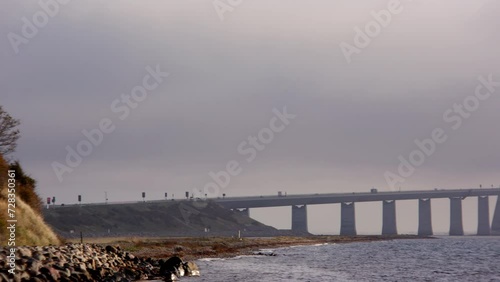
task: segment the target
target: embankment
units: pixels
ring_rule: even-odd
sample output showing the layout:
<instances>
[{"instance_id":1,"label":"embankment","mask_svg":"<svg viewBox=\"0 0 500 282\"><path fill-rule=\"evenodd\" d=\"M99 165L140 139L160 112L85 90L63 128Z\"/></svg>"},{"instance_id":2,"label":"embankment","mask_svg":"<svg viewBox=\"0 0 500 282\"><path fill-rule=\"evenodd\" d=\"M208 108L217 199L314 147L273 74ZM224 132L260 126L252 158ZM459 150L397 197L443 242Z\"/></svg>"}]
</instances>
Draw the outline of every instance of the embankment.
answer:
<instances>
[{"instance_id":1,"label":"embankment","mask_svg":"<svg viewBox=\"0 0 500 282\"><path fill-rule=\"evenodd\" d=\"M238 232L243 236L276 236L284 233L254 220L240 213L228 210L211 201L161 201L152 202L125 204L79 205L71 205L52 207L44 211L45 220L57 233L66 238L72 238L79 237L81 231L84 237L122 237L126 236L149 237L172 236L237 236Z\"/></svg>"}]
</instances>

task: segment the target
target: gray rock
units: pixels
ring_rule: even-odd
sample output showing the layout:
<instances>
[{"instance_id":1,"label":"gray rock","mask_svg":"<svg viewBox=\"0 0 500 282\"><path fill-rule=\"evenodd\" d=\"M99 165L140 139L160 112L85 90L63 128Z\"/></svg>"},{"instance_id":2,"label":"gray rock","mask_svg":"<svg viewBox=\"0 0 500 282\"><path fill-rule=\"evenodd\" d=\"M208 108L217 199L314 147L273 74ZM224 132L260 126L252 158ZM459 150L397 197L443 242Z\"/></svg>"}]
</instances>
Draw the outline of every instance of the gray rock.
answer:
<instances>
[{"instance_id":1,"label":"gray rock","mask_svg":"<svg viewBox=\"0 0 500 282\"><path fill-rule=\"evenodd\" d=\"M176 277L179 277L184 276L183 260L176 256L170 258L161 266L160 271L160 275L167 277L171 274L175 274ZM181 274L182 271L182 275Z\"/></svg>"},{"instance_id":2,"label":"gray rock","mask_svg":"<svg viewBox=\"0 0 500 282\"><path fill-rule=\"evenodd\" d=\"M167 282L177 281L179 280L177 276L175 274L171 273L166 276L165 277L164 281Z\"/></svg>"},{"instance_id":3,"label":"gray rock","mask_svg":"<svg viewBox=\"0 0 500 282\"><path fill-rule=\"evenodd\" d=\"M118 250L114 247L109 245L105 247L105 250L110 253L117 253Z\"/></svg>"},{"instance_id":4,"label":"gray rock","mask_svg":"<svg viewBox=\"0 0 500 282\"><path fill-rule=\"evenodd\" d=\"M30 259L27 261L26 268L27 271L31 276L35 276L39 274L39 271L42 266L43 266L41 262L38 260L34 259Z\"/></svg>"},{"instance_id":5,"label":"gray rock","mask_svg":"<svg viewBox=\"0 0 500 282\"><path fill-rule=\"evenodd\" d=\"M0 249L0 282L6 281L60 281L64 282L93 281L107 282L116 281L126 282L130 281L154 279L165 279L165 281L175 281L185 274L190 277L199 275L198 267L192 262L183 263L179 257L172 257L166 261L151 258L143 259L137 257L130 253L122 251L119 247L108 246L104 247L99 245L69 244L65 246L25 247L19 247L16 256L16 269L17 275L12 279L8 280L7 272L8 266L5 262L7 257L6 249Z\"/></svg>"},{"instance_id":6,"label":"gray rock","mask_svg":"<svg viewBox=\"0 0 500 282\"><path fill-rule=\"evenodd\" d=\"M185 271L185 275L188 276L200 276L200 272L198 266L193 262L190 261L188 262L183 263L183 267Z\"/></svg>"},{"instance_id":7,"label":"gray rock","mask_svg":"<svg viewBox=\"0 0 500 282\"><path fill-rule=\"evenodd\" d=\"M21 247L17 249L18 252L21 257L32 257L32 251L30 249L23 247Z\"/></svg>"},{"instance_id":8,"label":"gray rock","mask_svg":"<svg viewBox=\"0 0 500 282\"><path fill-rule=\"evenodd\" d=\"M59 276L62 277L67 278L71 277L71 271L68 269L62 269L64 270L59 270Z\"/></svg>"},{"instance_id":9,"label":"gray rock","mask_svg":"<svg viewBox=\"0 0 500 282\"><path fill-rule=\"evenodd\" d=\"M36 251L32 254L32 258L33 258L39 261L44 261L46 259L45 256L40 253L41 252Z\"/></svg>"},{"instance_id":10,"label":"gray rock","mask_svg":"<svg viewBox=\"0 0 500 282\"><path fill-rule=\"evenodd\" d=\"M40 273L44 275L46 277L55 281L58 281L60 277L60 276L58 271L52 267L43 267L41 268L40 269Z\"/></svg>"}]
</instances>

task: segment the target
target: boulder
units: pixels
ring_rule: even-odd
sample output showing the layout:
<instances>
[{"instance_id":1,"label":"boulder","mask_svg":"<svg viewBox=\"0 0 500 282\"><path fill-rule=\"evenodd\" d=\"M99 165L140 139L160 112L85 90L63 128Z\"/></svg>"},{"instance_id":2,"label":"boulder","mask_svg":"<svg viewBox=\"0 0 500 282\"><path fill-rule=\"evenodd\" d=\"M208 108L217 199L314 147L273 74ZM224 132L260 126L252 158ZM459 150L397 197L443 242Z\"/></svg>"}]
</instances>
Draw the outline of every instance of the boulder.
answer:
<instances>
[{"instance_id":1,"label":"boulder","mask_svg":"<svg viewBox=\"0 0 500 282\"><path fill-rule=\"evenodd\" d=\"M112 246L109 245L105 247L105 250L109 253L117 253L118 250L116 250L118 249Z\"/></svg>"},{"instance_id":2,"label":"boulder","mask_svg":"<svg viewBox=\"0 0 500 282\"><path fill-rule=\"evenodd\" d=\"M164 281L166 282L170 282L179 280L177 276L175 274L171 273L167 275L166 274Z\"/></svg>"},{"instance_id":3,"label":"boulder","mask_svg":"<svg viewBox=\"0 0 500 282\"><path fill-rule=\"evenodd\" d=\"M21 257L28 257L28 258L32 256L32 253L30 249L23 247L21 247L17 249L18 252Z\"/></svg>"},{"instance_id":4,"label":"boulder","mask_svg":"<svg viewBox=\"0 0 500 282\"><path fill-rule=\"evenodd\" d=\"M33 276L35 276L40 273L39 272L40 268L43 266L41 262L35 259L29 259L26 264L26 268L29 274Z\"/></svg>"},{"instance_id":5,"label":"boulder","mask_svg":"<svg viewBox=\"0 0 500 282\"><path fill-rule=\"evenodd\" d=\"M164 263L160 268L160 275L167 277L170 277L172 273L173 274L177 277L179 277L184 276L184 272L183 263L182 259L176 256L170 258L166 261Z\"/></svg>"},{"instance_id":6,"label":"boulder","mask_svg":"<svg viewBox=\"0 0 500 282\"><path fill-rule=\"evenodd\" d=\"M16 267L16 275L9 280L6 274L9 267L6 263L7 252L0 248L0 282L44 281L77 282L81 281L100 282L124 282L142 280L164 279L164 281L176 281L182 276L200 276L198 266L192 262L184 263L180 257L176 256L172 257L167 260L151 258L139 258L116 247L87 244L69 244L65 246L33 247L20 247L17 254Z\"/></svg>"},{"instance_id":7,"label":"boulder","mask_svg":"<svg viewBox=\"0 0 500 282\"><path fill-rule=\"evenodd\" d=\"M51 267L41 267L40 269L40 273L44 275L44 276L48 278L52 281L58 281L60 277L60 276L59 272L55 269Z\"/></svg>"},{"instance_id":8,"label":"boulder","mask_svg":"<svg viewBox=\"0 0 500 282\"><path fill-rule=\"evenodd\" d=\"M188 262L183 263L183 267L185 271L185 275L188 276L200 276L200 272L198 266L193 262L190 261Z\"/></svg>"}]
</instances>

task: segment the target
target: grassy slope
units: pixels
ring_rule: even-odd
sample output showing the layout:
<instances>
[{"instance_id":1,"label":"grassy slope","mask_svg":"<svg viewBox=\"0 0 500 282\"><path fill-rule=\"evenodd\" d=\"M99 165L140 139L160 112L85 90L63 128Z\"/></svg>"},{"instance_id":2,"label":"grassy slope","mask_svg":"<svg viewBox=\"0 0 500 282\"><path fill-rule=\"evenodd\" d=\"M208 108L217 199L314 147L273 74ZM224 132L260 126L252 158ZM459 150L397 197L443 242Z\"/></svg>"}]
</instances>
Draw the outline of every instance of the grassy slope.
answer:
<instances>
[{"instance_id":1,"label":"grassy slope","mask_svg":"<svg viewBox=\"0 0 500 282\"><path fill-rule=\"evenodd\" d=\"M16 204L17 221L16 230L16 245L39 245L60 244L59 240L54 232L45 223L42 217L34 212L32 208L20 199L17 199ZM7 209L7 204L5 194L6 190L4 188L0 197L0 210L5 211L1 216L2 218L0 222L0 239L1 245L6 245L8 237L8 230L6 229L7 223L6 224L7 217L6 213Z\"/></svg>"},{"instance_id":2,"label":"grassy slope","mask_svg":"<svg viewBox=\"0 0 500 282\"><path fill-rule=\"evenodd\" d=\"M18 196L16 200L16 212L17 216L16 235L16 245L40 245L59 244L60 242L57 236L45 222L43 218L38 214ZM8 241L9 234L7 228L7 185L6 187L8 165L0 155L0 212L0 246L6 246Z\"/></svg>"},{"instance_id":3,"label":"grassy slope","mask_svg":"<svg viewBox=\"0 0 500 282\"><path fill-rule=\"evenodd\" d=\"M65 237L78 236L81 230L87 236L161 236L172 235L185 236L202 235L206 226L210 228L212 232L230 232L237 235L238 230L249 232L255 231L276 232L274 228L262 224L250 218L225 209L213 202L167 201L156 203L143 203L111 205L80 206L76 205L52 208L44 211L46 221L61 235ZM67 233L71 230L75 230L73 234Z\"/></svg>"}]
</instances>

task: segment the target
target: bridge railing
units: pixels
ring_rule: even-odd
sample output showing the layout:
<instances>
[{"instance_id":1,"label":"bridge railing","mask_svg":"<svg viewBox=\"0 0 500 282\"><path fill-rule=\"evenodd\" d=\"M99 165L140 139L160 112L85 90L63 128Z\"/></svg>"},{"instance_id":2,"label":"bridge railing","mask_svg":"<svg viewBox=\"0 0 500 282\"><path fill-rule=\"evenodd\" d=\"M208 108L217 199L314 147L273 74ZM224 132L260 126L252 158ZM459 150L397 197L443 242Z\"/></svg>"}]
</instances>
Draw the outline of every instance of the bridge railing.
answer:
<instances>
[{"instance_id":1,"label":"bridge railing","mask_svg":"<svg viewBox=\"0 0 500 282\"><path fill-rule=\"evenodd\" d=\"M467 191L471 193L478 191L490 192L497 192L500 196L500 188L475 188L453 189L436 189L432 190L417 190L395 191L382 191L372 192L330 193L293 194L277 195L244 196L240 196L209 198L200 198L198 197L186 199L185 198L173 199L144 200L134 201L103 202L91 203L78 203L55 205L50 205L50 208L63 208L69 206L79 206L121 205L125 204L150 203L159 203L175 201L196 201L215 200L219 202L245 200L265 199L294 198L302 198L313 197L317 198L328 197L356 196L377 195L403 195L408 194L431 193L431 194L454 193Z\"/></svg>"}]
</instances>

